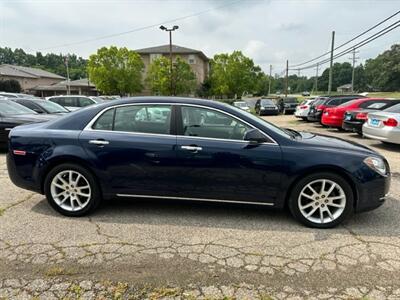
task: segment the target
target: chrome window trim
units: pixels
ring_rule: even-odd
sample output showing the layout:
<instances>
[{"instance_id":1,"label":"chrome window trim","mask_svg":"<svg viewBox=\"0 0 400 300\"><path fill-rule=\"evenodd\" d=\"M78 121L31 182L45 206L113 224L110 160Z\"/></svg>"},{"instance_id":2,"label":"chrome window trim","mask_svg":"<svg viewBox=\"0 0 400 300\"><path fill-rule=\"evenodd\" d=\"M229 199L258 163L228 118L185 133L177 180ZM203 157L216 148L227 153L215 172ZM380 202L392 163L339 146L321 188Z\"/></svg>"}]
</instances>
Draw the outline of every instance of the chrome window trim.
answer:
<instances>
[{"instance_id":1,"label":"chrome window trim","mask_svg":"<svg viewBox=\"0 0 400 300\"><path fill-rule=\"evenodd\" d=\"M248 201L228 200L220 199L198 198L182 197L168 196L163 196L147 195L125 194L117 194L118 197L142 198L164 199L182 200L195 201L213 202L230 203L247 204L251 204L269 206L274 206L274 203L268 202L254 202Z\"/></svg>"},{"instance_id":2,"label":"chrome window trim","mask_svg":"<svg viewBox=\"0 0 400 300\"><path fill-rule=\"evenodd\" d=\"M179 103L170 102L162 103L157 102L155 103L137 103L121 104L108 107L102 110L94 116L90 122L86 125L83 131L91 131L108 132L125 133L141 135L164 136L180 137L185 138L194 139L215 140L231 142L248 143L248 141L241 140L225 139L214 138L191 136L180 135L162 134L146 133L134 132L123 131L107 130L101 130L93 129L92 127L97 120L102 114L111 109L128 106L139 105L159 105L182 106L187 106L196 107L213 110L228 115L233 118L245 124L254 129L258 130L268 138L272 142L265 142L260 144L276 145L279 146L279 145L272 137L267 134L262 130L236 116L224 111L220 109L207 106L195 104Z\"/></svg>"}]
</instances>

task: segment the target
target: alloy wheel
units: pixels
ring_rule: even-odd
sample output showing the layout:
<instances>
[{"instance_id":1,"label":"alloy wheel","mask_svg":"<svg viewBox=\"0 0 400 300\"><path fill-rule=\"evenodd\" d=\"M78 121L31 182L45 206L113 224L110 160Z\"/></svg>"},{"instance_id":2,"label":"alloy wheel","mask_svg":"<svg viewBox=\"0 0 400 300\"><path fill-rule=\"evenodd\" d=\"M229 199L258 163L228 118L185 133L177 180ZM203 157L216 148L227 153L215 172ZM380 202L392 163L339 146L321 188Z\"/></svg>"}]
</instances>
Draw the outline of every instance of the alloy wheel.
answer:
<instances>
[{"instance_id":1,"label":"alloy wheel","mask_svg":"<svg viewBox=\"0 0 400 300\"><path fill-rule=\"evenodd\" d=\"M331 180L325 179L319 179L311 182L304 186L298 197L298 206L301 213L307 220L314 223L323 224L329 223L339 218L345 209L346 205L346 195L342 187L337 183Z\"/></svg>"},{"instance_id":2,"label":"alloy wheel","mask_svg":"<svg viewBox=\"0 0 400 300\"><path fill-rule=\"evenodd\" d=\"M89 183L85 176L78 172L74 170L65 170L60 172L54 176L51 182L50 191L55 203L61 208L67 211L79 211L86 207L90 201L91 197L91 188Z\"/></svg>"}]
</instances>

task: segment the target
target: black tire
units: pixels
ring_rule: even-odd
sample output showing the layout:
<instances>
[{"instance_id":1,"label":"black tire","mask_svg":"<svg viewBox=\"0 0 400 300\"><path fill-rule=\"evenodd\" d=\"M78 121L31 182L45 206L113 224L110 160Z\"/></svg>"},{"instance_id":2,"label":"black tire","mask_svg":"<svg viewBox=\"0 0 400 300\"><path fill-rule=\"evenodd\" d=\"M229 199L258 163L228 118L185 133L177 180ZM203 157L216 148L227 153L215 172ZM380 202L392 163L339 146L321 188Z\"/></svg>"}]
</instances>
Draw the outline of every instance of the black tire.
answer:
<instances>
[{"instance_id":1,"label":"black tire","mask_svg":"<svg viewBox=\"0 0 400 300\"><path fill-rule=\"evenodd\" d=\"M304 121L308 121L308 118L306 117L302 117L300 118Z\"/></svg>"},{"instance_id":2,"label":"black tire","mask_svg":"<svg viewBox=\"0 0 400 300\"><path fill-rule=\"evenodd\" d=\"M334 227L338 225L346 219L353 213L354 209L354 199L353 192L351 187L344 178L334 173L324 172L309 175L297 182L292 191L288 203L289 208L294 218L308 227L317 228L330 228ZM346 201L344 209L340 216L339 216L334 220L330 222L322 223L316 223L311 221L304 216L301 212L299 206L298 199L301 192L306 185L318 179L325 179L333 181L341 187L346 197Z\"/></svg>"},{"instance_id":3,"label":"black tire","mask_svg":"<svg viewBox=\"0 0 400 300\"><path fill-rule=\"evenodd\" d=\"M102 200L102 195L98 184L96 179L93 174L83 167L77 164L68 163L55 166L47 175L44 184L44 191L47 199L52 208L63 215L71 217L78 217L86 215L94 211L98 207ZM91 195L86 206L82 210L72 211L66 210L61 207L57 204L53 198L51 191L51 183L55 176L61 172L66 170L70 170L78 172L88 181L91 191Z\"/></svg>"}]
</instances>

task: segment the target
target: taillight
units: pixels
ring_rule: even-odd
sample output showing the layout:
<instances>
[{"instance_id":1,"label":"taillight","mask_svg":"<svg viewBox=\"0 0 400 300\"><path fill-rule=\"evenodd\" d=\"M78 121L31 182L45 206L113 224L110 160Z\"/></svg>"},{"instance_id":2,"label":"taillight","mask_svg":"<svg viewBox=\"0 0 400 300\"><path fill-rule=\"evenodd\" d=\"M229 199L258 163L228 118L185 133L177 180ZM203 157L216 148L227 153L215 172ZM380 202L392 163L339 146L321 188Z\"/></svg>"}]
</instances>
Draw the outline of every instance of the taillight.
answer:
<instances>
[{"instance_id":1,"label":"taillight","mask_svg":"<svg viewBox=\"0 0 400 300\"><path fill-rule=\"evenodd\" d=\"M366 113L357 113L356 117L355 118L359 120L366 120L368 118L368 114Z\"/></svg>"},{"instance_id":2,"label":"taillight","mask_svg":"<svg viewBox=\"0 0 400 300\"><path fill-rule=\"evenodd\" d=\"M308 105L304 105L300 106L300 109L304 109L308 108Z\"/></svg>"},{"instance_id":3,"label":"taillight","mask_svg":"<svg viewBox=\"0 0 400 300\"><path fill-rule=\"evenodd\" d=\"M398 124L397 120L392 118L390 118L384 121L383 122L384 125L387 126L392 127L396 127Z\"/></svg>"}]
</instances>

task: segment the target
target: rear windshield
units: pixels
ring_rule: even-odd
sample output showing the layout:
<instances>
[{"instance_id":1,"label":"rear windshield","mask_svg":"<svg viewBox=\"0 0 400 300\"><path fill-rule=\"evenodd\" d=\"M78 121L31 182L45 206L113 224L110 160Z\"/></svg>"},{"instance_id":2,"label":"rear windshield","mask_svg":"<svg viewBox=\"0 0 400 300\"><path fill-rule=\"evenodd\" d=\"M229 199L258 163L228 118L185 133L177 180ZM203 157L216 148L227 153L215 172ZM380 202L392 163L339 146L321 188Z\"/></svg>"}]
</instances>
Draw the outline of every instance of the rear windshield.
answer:
<instances>
[{"instance_id":1,"label":"rear windshield","mask_svg":"<svg viewBox=\"0 0 400 300\"><path fill-rule=\"evenodd\" d=\"M342 107L351 105L358 102L358 100L351 100L349 101L348 101L339 105L338 106L338 107Z\"/></svg>"},{"instance_id":2,"label":"rear windshield","mask_svg":"<svg viewBox=\"0 0 400 300\"><path fill-rule=\"evenodd\" d=\"M50 113L64 113L69 112L67 109L60 105L54 102L48 101L41 101L37 103Z\"/></svg>"},{"instance_id":3,"label":"rear windshield","mask_svg":"<svg viewBox=\"0 0 400 300\"><path fill-rule=\"evenodd\" d=\"M400 113L400 103L398 104L397 104L384 110L386 112L396 113Z\"/></svg>"}]
</instances>

